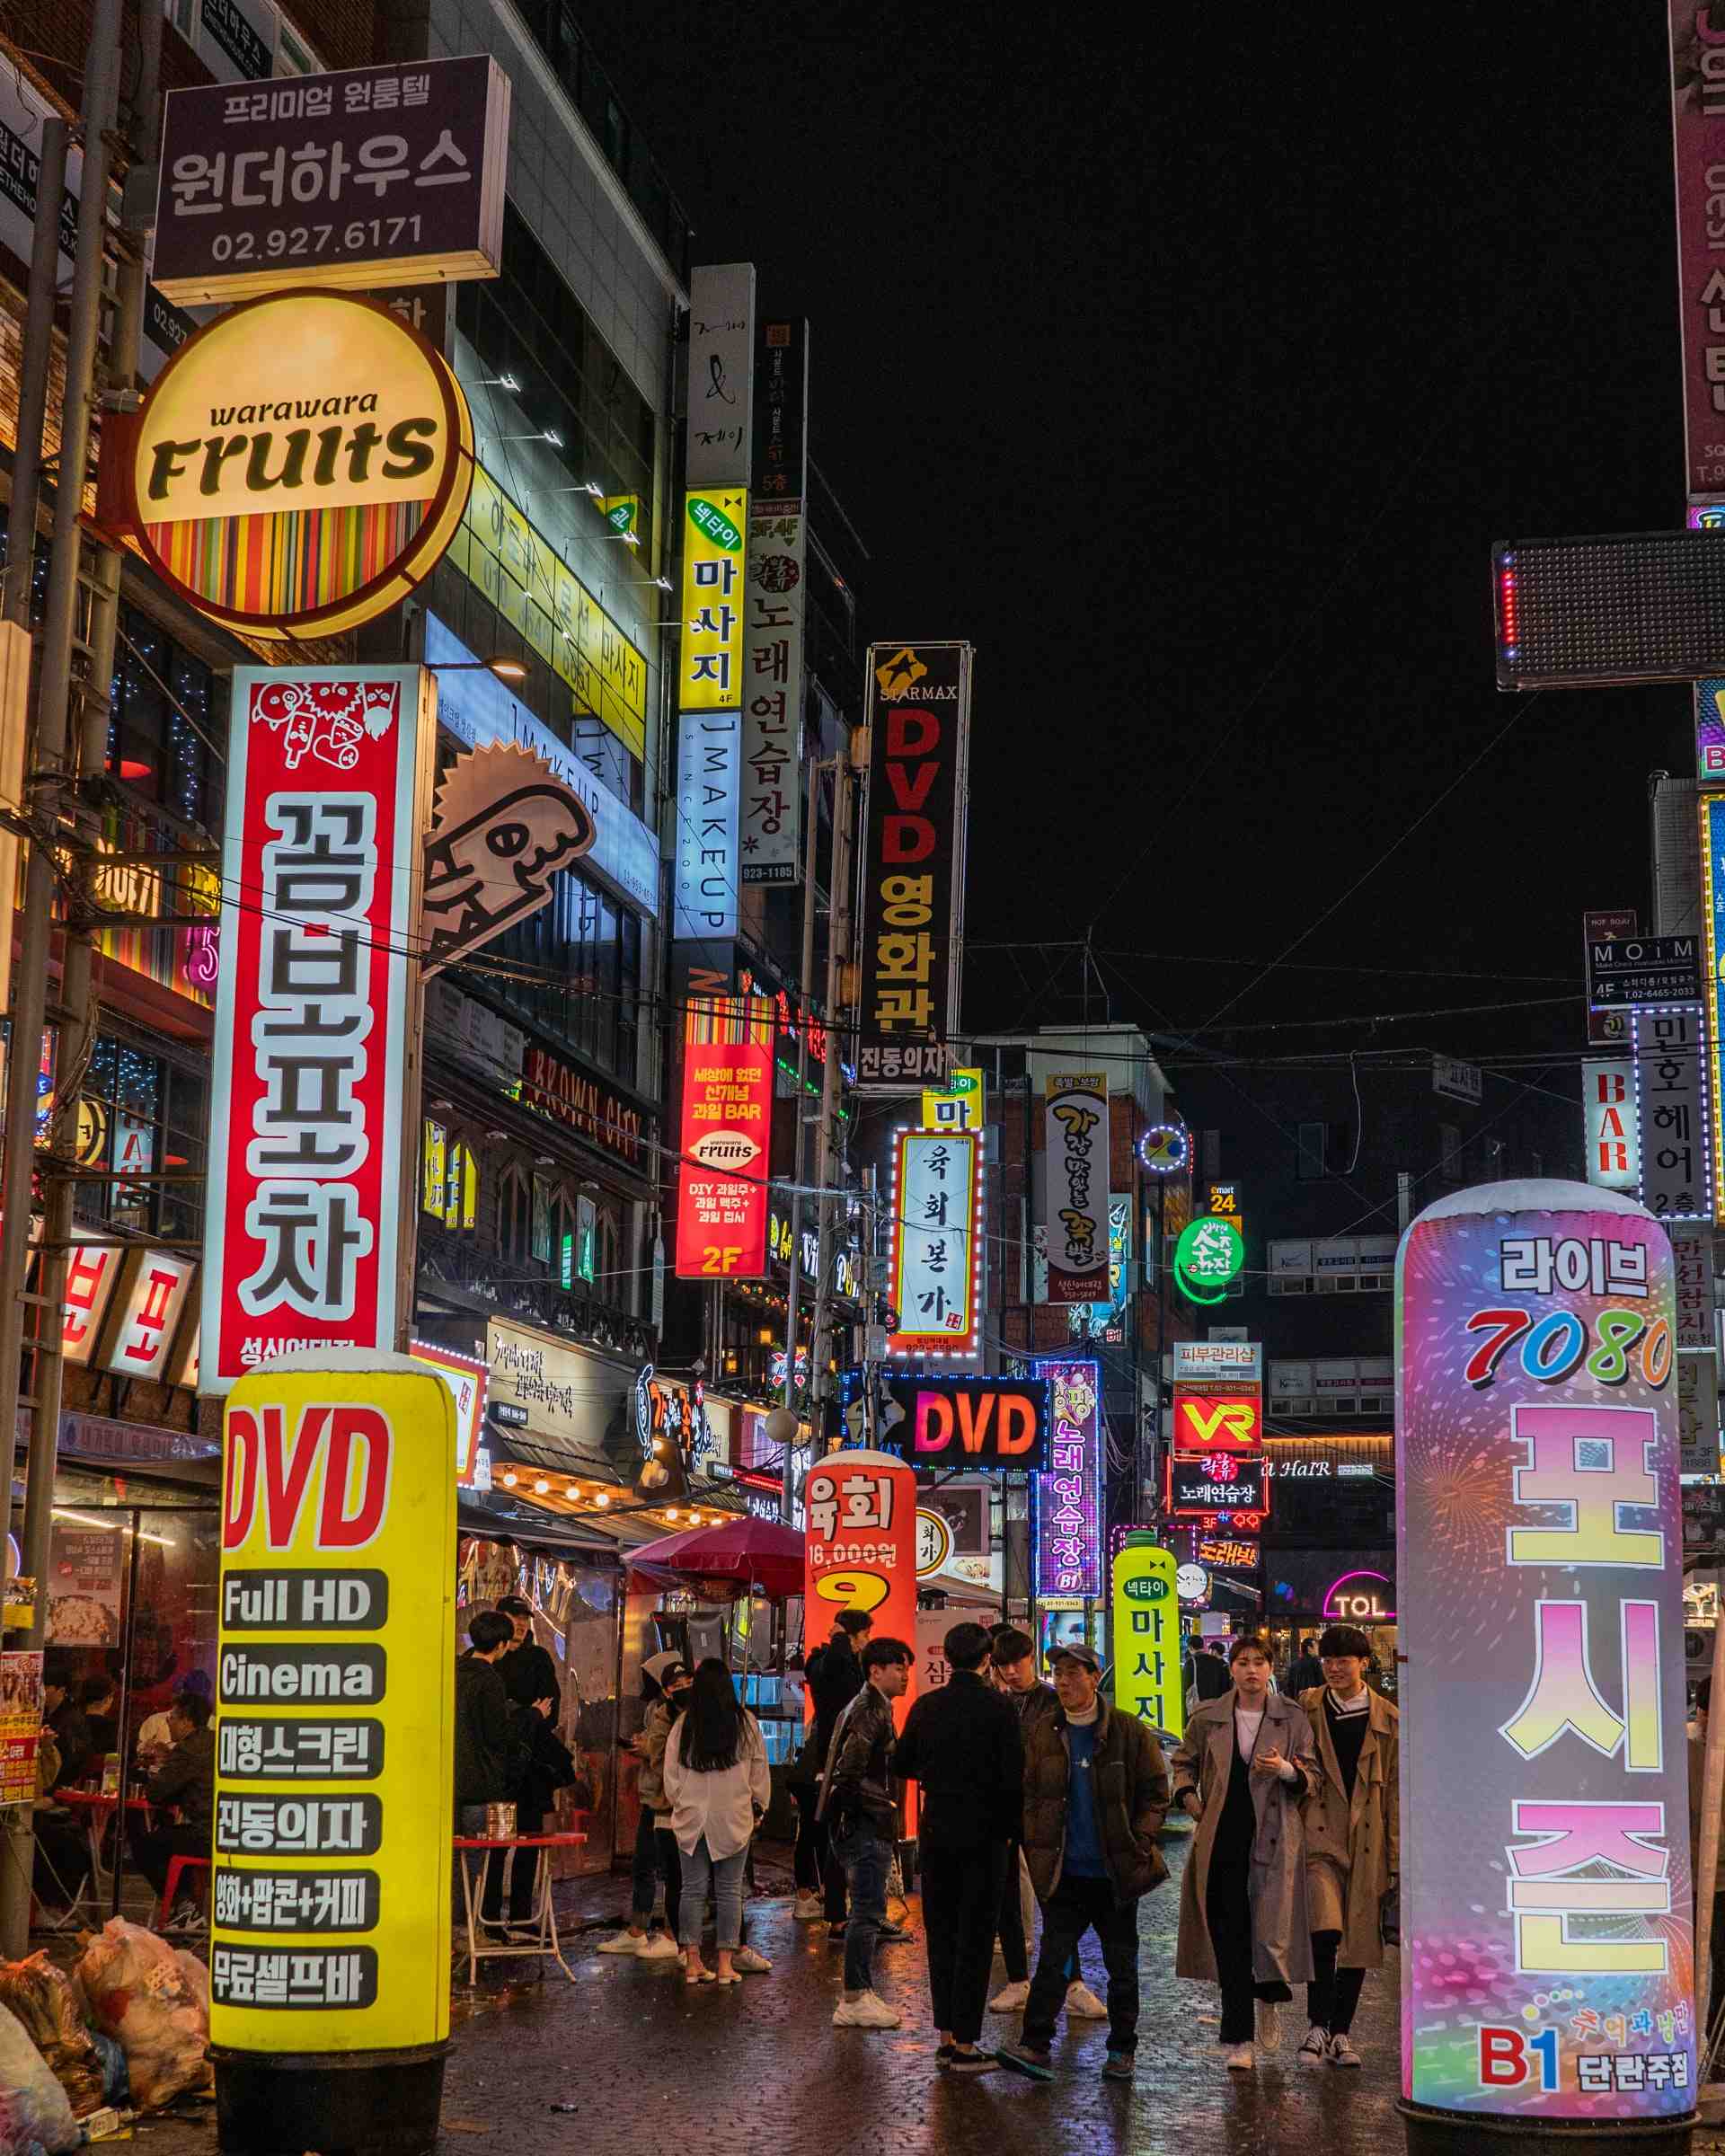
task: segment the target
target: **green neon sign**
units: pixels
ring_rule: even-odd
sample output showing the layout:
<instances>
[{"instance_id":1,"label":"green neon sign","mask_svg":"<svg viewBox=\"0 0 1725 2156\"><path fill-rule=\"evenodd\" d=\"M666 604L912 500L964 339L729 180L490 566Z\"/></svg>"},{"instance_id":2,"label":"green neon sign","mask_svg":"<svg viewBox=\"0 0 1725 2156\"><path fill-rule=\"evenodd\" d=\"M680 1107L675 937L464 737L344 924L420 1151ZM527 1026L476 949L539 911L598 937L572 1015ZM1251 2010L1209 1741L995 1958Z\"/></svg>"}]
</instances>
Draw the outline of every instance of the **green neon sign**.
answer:
<instances>
[{"instance_id":1,"label":"green neon sign","mask_svg":"<svg viewBox=\"0 0 1725 2156\"><path fill-rule=\"evenodd\" d=\"M1176 1245L1173 1264L1176 1280L1186 1295L1195 1302L1207 1303L1225 1301L1229 1285L1239 1276L1243 1265L1243 1242L1237 1224L1225 1217L1207 1216L1192 1220L1182 1232Z\"/></svg>"}]
</instances>

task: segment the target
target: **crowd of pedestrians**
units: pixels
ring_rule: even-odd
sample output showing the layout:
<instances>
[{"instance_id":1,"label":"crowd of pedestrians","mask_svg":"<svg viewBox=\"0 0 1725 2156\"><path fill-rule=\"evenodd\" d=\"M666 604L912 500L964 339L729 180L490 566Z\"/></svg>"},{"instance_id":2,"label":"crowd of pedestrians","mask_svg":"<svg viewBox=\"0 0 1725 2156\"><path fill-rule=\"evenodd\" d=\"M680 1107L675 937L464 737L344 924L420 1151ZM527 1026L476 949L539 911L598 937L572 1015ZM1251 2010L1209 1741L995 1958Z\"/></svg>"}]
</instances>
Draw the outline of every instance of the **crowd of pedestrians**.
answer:
<instances>
[{"instance_id":1,"label":"crowd of pedestrians","mask_svg":"<svg viewBox=\"0 0 1725 2156\"><path fill-rule=\"evenodd\" d=\"M1181 1887L1175 1973L1219 1990L1221 2062L1243 2073L1281 2042L1281 2012L1304 1984L1308 2027L1296 2054L1300 2065L1358 2068L1351 2031L1365 1978L1395 1938L1399 1856L1397 1709L1366 1682L1371 1654L1365 1634L1343 1624L1305 1641L1278 1691L1268 1644L1256 1635L1191 1657L1185 1734L1168 1757L1153 1729L1112 1705L1099 1655L1082 1642L1058 1645L1042 1682L1030 1635L1011 1625L955 1624L942 1641L949 1681L923 1693L896 1727L916 1658L907 1641L874 1634L866 1613L846 1610L805 1666L810 1730L788 1778L798 1805L794 1914L844 1944L836 2028L892 2030L902 2018L874 1987L878 1950L911 1936L888 1914L900 1883L900 1791L913 1788L928 1980L942 2072L962 2078L1005 2068L1038 2082L1053 2079L1051 2045L1060 2019L1107 2019L1104 2079L1131 2080L1139 2032L1138 1904L1169 1878L1160 1842L1171 1807L1194 1823ZM641 1806L629 1925L597 1951L677 1961L686 1984L729 1985L772 1967L741 1936L746 1868L772 1794L765 1742L723 1663L662 1653L643 1665L644 1720L637 1736ZM530 1663L508 1613L476 1616L457 1677L457 1803L491 1802L505 1785L531 1788L531 1762L556 1709L554 1670ZM1078 1949L1093 1931L1107 1975L1104 2001L1082 1982ZM986 2016L1022 2011L1016 2039L991 2047L983 2042ZM487 1922L503 1927L500 1876L488 1883ZM991 1999L989 1973L997 1945L1008 1981ZM667 1930L654 1931L654 1904L662 1882ZM711 1902L715 1966L702 1953Z\"/></svg>"}]
</instances>

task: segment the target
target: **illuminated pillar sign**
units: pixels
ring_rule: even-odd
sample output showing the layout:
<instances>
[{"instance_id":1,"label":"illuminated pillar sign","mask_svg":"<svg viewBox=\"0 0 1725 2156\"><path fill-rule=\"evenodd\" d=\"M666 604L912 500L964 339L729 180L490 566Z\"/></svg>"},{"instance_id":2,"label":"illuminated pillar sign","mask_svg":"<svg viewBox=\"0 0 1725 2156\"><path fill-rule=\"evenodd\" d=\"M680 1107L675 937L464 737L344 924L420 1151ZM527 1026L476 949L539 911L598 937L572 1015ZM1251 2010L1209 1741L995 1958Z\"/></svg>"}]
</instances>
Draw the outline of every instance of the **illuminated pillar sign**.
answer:
<instances>
[{"instance_id":1,"label":"illuminated pillar sign","mask_svg":"<svg viewBox=\"0 0 1725 2156\"><path fill-rule=\"evenodd\" d=\"M1098 1597L1102 1592L1101 1522L1101 1392L1099 1364L1088 1359L1054 1358L1036 1361L1033 1374L1050 1382L1052 1408L1049 1471L1036 1479L1036 1595Z\"/></svg>"},{"instance_id":2,"label":"illuminated pillar sign","mask_svg":"<svg viewBox=\"0 0 1725 2156\"><path fill-rule=\"evenodd\" d=\"M1398 1263L1397 1602L1372 1579L1339 1578L1329 1592L1337 1609L1376 1596L1396 1607L1404 1647L1402 1806L1420 1828L1404 1842L1403 2094L1419 2108L1543 2128L1674 2120L1694 2111L1695 2071L1672 1258L1666 1230L1630 1197L1576 1184L1542 1180L1475 1188L1438 1202L1403 1236Z\"/></svg>"},{"instance_id":3,"label":"illuminated pillar sign","mask_svg":"<svg viewBox=\"0 0 1725 2156\"><path fill-rule=\"evenodd\" d=\"M810 1467L801 1485L805 1516L805 1606L809 1636L825 1639L840 1612L855 1608L870 1614L876 1637L894 1637L914 1645L916 1637L918 1528L915 1474L904 1461L876 1450L851 1449L831 1454ZM814 1712L812 1692L806 1711ZM908 1709L908 1693L899 1716Z\"/></svg>"},{"instance_id":4,"label":"illuminated pillar sign","mask_svg":"<svg viewBox=\"0 0 1725 2156\"><path fill-rule=\"evenodd\" d=\"M1174 1555L1143 1532L1128 1534L1113 1562L1112 1683L1115 1707L1178 1739L1184 1729L1184 1682Z\"/></svg>"},{"instance_id":5,"label":"illuminated pillar sign","mask_svg":"<svg viewBox=\"0 0 1725 2156\"><path fill-rule=\"evenodd\" d=\"M211 2038L221 2053L217 2072L270 2079L290 2101L294 2061L309 2054L389 2052L441 2043L447 2037L453 1766L456 1547L453 1402L440 1374L392 1354L278 1363L235 1383L225 1407L211 1953Z\"/></svg>"}]
</instances>

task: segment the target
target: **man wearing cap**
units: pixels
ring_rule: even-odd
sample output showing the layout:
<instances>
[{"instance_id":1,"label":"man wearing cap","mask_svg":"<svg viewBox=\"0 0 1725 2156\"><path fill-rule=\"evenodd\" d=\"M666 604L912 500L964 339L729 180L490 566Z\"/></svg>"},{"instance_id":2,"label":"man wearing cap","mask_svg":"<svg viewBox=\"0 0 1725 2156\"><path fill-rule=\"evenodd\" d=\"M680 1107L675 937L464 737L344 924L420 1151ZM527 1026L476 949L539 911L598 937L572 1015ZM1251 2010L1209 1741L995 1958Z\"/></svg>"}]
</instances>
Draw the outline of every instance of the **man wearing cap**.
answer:
<instances>
[{"instance_id":1,"label":"man wearing cap","mask_svg":"<svg viewBox=\"0 0 1725 2156\"><path fill-rule=\"evenodd\" d=\"M1141 1722L1116 1711L1101 1692L1101 1659L1088 1645L1070 1644L1056 1648L1050 1663L1059 1708L1027 1727L1022 1846L1045 1922L1020 2041L998 2051L999 2063L1039 2081L1052 2079L1049 2050L1074 1954L1086 1930L1096 1930L1108 1974L1109 2037L1103 2078L1124 2081L1133 2078L1139 2004L1137 1902L1168 1875L1156 1842L1171 1799L1168 1772L1160 1747Z\"/></svg>"},{"instance_id":2,"label":"man wearing cap","mask_svg":"<svg viewBox=\"0 0 1725 2156\"><path fill-rule=\"evenodd\" d=\"M944 2071L967 2076L994 2070L994 2057L978 2047L1007 1852L1020 1825L1024 1755L1018 1715L1012 1704L985 1681L982 1672L990 1654L990 1634L978 1622L961 1622L947 1631L942 1645L951 1673L947 1683L924 1694L913 1705L896 1748L894 1772L920 1784L918 1844L930 1988L939 2042L936 2064Z\"/></svg>"}]
</instances>

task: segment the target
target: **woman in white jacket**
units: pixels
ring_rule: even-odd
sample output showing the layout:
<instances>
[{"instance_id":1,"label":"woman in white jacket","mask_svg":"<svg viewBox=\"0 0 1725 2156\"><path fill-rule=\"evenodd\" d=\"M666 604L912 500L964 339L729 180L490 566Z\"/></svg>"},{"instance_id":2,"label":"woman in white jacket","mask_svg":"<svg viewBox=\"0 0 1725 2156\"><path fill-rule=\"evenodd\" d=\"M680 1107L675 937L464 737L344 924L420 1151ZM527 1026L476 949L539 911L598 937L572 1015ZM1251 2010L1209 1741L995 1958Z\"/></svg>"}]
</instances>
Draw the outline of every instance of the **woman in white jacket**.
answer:
<instances>
[{"instance_id":1,"label":"woman in white jacket","mask_svg":"<svg viewBox=\"0 0 1725 2156\"><path fill-rule=\"evenodd\" d=\"M724 1664L712 1657L700 1663L686 1698L687 1703L667 1744L663 1785L672 1810L671 1825L684 1865L679 1936L686 1953L685 1975L692 1983L735 1984L740 1980L731 1960L740 1942L745 1860L756 1823L771 1804L771 1782L764 1739L755 1718L740 1707ZM704 1967L699 1949L710 1878L716 1903L717 1974Z\"/></svg>"}]
</instances>

